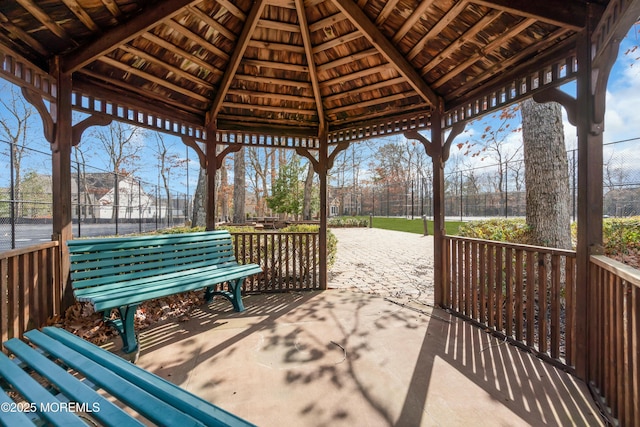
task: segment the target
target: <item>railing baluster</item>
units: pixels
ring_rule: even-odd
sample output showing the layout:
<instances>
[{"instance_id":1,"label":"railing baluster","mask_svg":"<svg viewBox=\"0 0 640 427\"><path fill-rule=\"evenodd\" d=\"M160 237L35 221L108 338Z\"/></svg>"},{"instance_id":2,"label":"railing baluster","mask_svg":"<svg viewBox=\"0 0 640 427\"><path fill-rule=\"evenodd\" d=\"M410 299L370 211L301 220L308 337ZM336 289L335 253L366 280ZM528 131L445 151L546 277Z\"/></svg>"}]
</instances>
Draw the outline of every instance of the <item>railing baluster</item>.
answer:
<instances>
[{"instance_id":1,"label":"railing baluster","mask_svg":"<svg viewBox=\"0 0 640 427\"><path fill-rule=\"evenodd\" d=\"M514 317L513 312L514 303L513 298L513 279L512 275L513 267L513 248L507 248L505 252L505 279L506 301L506 335L511 337L513 334L513 321Z\"/></svg>"},{"instance_id":2,"label":"railing baluster","mask_svg":"<svg viewBox=\"0 0 640 427\"><path fill-rule=\"evenodd\" d=\"M521 249L516 249L515 274L516 274L515 285L515 307L516 341L523 341L524 335L524 287L525 289L524 280L524 270L525 266L523 261L524 257L524 251Z\"/></svg>"}]
</instances>

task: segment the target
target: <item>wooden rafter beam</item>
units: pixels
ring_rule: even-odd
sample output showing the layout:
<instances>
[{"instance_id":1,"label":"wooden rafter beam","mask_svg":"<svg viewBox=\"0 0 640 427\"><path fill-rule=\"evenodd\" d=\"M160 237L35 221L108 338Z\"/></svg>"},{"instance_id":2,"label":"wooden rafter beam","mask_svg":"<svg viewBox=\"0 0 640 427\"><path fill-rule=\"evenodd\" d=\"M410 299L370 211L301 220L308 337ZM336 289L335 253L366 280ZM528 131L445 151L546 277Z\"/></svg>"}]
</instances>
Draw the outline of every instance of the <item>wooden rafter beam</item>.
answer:
<instances>
[{"instance_id":1,"label":"wooden rafter beam","mask_svg":"<svg viewBox=\"0 0 640 427\"><path fill-rule=\"evenodd\" d=\"M348 111L354 108L367 108L373 106L382 104L389 103L400 100L409 98L412 96L416 96L415 92L409 91L410 92L399 93L384 97L380 97L372 99L368 101L358 103L350 105L346 105L332 109L328 109L327 112L328 115L337 114L344 111Z\"/></svg>"},{"instance_id":2,"label":"wooden rafter beam","mask_svg":"<svg viewBox=\"0 0 640 427\"><path fill-rule=\"evenodd\" d=\"M167 19L162 23L165 25L194 43L195 44L200 46L214 54L220 58L227 60L229 59L229 55L225 52L210 42L194 32L178 23L172 19Z\"/></svg>"},{"instance_id":3,"label":"wooden rafter beam","mask_svg":"<svg viewBox=\"0 0 640 427\"><path fill-rule=\"evenodd\" d=\"M369 92L383 88L396 85L400 85L405 82L404 77L397 77L397 78L386 80L370 85L347 91L324 97L325 103L333 102L343 98L352 97L356 97L364 93Z\"/></svg>"},{"instance_id":4,"label":"wooden rafter beam","mask_svg":"<svg viewBox=\"0 0 640 427\"><path fill-rule=\"evenodd\" d=\"M68 73L76 71L103 55L154 27L162 21L172 17L181 12L184 7L201 2L198 0L165 0L160 3L147 8L147 9L126 23L122 24L103 34L92 43L74 51L63 58L62 67L64 73Z\"/></svg>"},{"instance_id":5,"label":"wooden rafter beam","mask_svg":"<svg viewBox=\"0 0 640 427\"><path fill-rule=\"evenodd\" d=\"M78 18L87 28L94 32L98 32L99 28L97 25L89 15L79 3L75 0L62 0L65 4Z\"/></svg>"},{"instance_id":6,"label":"wooden rafter beam","mask_svg":"<svg viewBox=\"0 0 640 427\"><path fill-rule=\"evenodd\" d=\"M344 83L344 82L351 81L375 74L390 71L395 74L395 68L390 66L390 65L386 63L380 65L365 69L338 77L333 79L322 82L320 86L324 88Z\"/></svg>"},{"instance_id":7,"label":"wooden rafter beam","mask_svg":"<svg viewBox=\"0 0 640 427\"><path fill-rule=\"evenodd\" d=\"M249 44L252 35L256 27L266 5L266 0L256 0L246 20L241 33L236 43L236 46L227 65L226 70L212 104L208 114L208 120L214 123L220 111L225 97L239 66L245 51Z\"/></svg>"},{"instance_id":8,"label":"wooden rafter beam","mask_svg":"<svg viewBox=\"0 0 640 427\"><path fill-rule=\"evenodd\" d=\"M40 42L35 39L28 33L12 23L7 16L0 12L0 24L2 25L3 29L14 35L16 40L20 40L25 43L33 49L40 54L45 57L49 55L47 48L43 46ZM15 41L10 38L6 39L11 43L4 43L9 45L15 45Z\"/></svg>"},{"instance_id":9,"label":"wooden rafter beam","mask_svg":"<svg viewBox=\"0 0 640 427\"><path fill-rule=\"evenodd\" d=\"M65 29L59 25L56 21L51 18L51 16L42 9L32 0L16 0L17 2L46 28L58 37L68 43L74 43L73 41Z\"/></svg>"},{"instance_id":10,"label":"wooden rafter beam","mask_svg":"<svg viewBox=\"0 0 640 427\"><path fill-rule=\"evenodd\" d=\"M565 27L578 31L584 27L587 21L587 2L574 0L569 0L550 2L539 2L528 0L472 0L472 3L504 11L512 14L545 22L556 26Z\"/></svg>"},{"instance_id":11,"label":"wooden rafter beam","mask_svg":"<svg viewBox=\"0 0 640 427\"><path fill-rule=\"evenodd\" d=\"M396 43L402 39L406 35L425 12L433 3L436 0L422 0L421 2L412 14L407 18L402 26L394 36L392 39L392 42Z\"/></svg>"},{"instance_id":12,"label":"wooden rafter beam","mask_svg":"<svg viewBox=\"0 0 640 427\"><path fill-rule=\"evenodd\" d=\"M450 25L453 20L457 18L460 13L467 7L467 3L465 1L461 1L453 6L443 17L439 19L437 23L432 27L428 31L414 46L407 55L407 59L411 60L420 53L431 40L439 35L444 29Z\"/></svg>"},{"instance_id":13,"label":"wooden rafter beam","mask_svg":"<svg viewBox=\"0 0 640 427\"><path fill-rule=\"evenodd\" d=\"M419 74L396 48L381 32L362 10L351 0L333 0L334 4L346 15L355 27L359 29L368 40L397 70L401 74L423 99L432 105L437 105L440 98L422 78Z\"/></svg>"},{"instance_id":14,"label":"wooden rafter beam","mask_svg":"<svg viewBox=\"0 0 640 427\"><path fill-rule=\"evenodd\" d=\"M305 11L304 0L294 0L297 15L306 56L307 62L309 69L309 75L315 100L319 123L319 129L325 129L325 117L324 110L316 66L313 54L314 54L310 34L309 26Z\"/></svg>"}]
</instances>

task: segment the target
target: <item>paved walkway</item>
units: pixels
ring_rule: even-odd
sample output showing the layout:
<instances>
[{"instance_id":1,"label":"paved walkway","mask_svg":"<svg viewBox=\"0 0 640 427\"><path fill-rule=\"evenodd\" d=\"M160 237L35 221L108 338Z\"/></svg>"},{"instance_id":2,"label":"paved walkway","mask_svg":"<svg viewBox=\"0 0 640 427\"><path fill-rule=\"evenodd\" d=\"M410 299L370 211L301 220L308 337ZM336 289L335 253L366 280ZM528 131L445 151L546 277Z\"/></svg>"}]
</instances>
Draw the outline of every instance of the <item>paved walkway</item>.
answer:
<instances>
[{"instance_id":1,"label":"paved walkway","mask_svg":"<svg viewBox=\"0 0 640 427\"><path fill-rule=\"evenodd\" d=\"M384 296L402 300L413 300L425 303L433 303L433 237L410 233L371 228L332 228L331 232L338 238L338 251L335 263L328 273L328 288L333 289L343 289Z\"/></svg>"}]
</instances>

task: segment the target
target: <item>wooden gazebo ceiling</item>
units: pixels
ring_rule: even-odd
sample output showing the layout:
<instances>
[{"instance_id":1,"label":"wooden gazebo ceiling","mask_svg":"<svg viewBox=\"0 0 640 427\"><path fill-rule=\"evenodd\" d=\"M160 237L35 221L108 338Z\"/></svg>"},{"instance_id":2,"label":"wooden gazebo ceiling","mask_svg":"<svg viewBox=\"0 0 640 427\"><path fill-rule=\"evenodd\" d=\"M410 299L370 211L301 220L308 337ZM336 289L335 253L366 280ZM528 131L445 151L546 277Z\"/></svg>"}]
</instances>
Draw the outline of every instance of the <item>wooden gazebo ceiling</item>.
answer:
<instances>
[{"instance_id":1,"label":"wooden gazebo ceiling","mask_svg":"<svg viewBox=\"0 0 640 427\"><path fill-rule=\"evenodd\" d=\"M317 136L323 127L331 132L346 131L363 123L382 123L402 117L428 117L434 106L442 102L446 110L463 105L481 93L479 88L497 87L515 76L525 76L559 60L565 60L575 47L575 36L591 15L596 22L608 4L607 0L591 1L591 13L586 1L476 0L203 0L4 0L0 2L0 44L47 71L54 56L59 56L64 72L73 72L74 89L79 93L136 105L161 115L176 117L202 128L212 119L220 130L250 130L266 133ZM573 65L568 61L563 75L570 76Z\"/></svg>"}]
</instances>

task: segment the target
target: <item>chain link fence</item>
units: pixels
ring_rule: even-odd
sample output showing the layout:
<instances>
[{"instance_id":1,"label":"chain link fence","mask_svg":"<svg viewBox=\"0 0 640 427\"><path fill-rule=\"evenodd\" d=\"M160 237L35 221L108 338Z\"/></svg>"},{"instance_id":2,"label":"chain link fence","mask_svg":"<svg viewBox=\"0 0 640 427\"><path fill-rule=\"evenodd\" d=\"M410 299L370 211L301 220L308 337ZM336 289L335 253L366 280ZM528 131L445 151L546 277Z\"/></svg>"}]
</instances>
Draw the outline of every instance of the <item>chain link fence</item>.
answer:
<instances>
[{"instance_id":1,"label":"chain link fence","mask_svg":"<svg viewBox=\"0 0 640 427\"><path fill-rule=\"evenodd\" d=\"M73 237L92 236L104 236L145 232L185 224L192 211L192 198L183 192L168 190L163 186L144 181L131 175L120 175L105 171L84 163L72 162L71 188ZM51 240L53 211L52 195L51 154L0 140L0 155L6 167L0 170L0 251L27 246Z\"/></svg>"},{"instance_id":2,"label":"chain link fence","mask_svg":"<svg viewBox=\"0 0 640 427\"><path fill-rule=\"evenodd\" d=\"M463 220L467 219L493 217L524 217L526 213L526 194L524 180L524 162L520 160L472 168L459 168L445 173L445 194L444 207L447 217ZM432 178L417 176L412 179L401 182L384 182L373 185L360 184L356 187L350 185L329 188L330 215L364 215L406 217L433 216L432 193ZM640 168L633 156L626 156L624 150L616 146L633 140L605 144L605 152L609 153L603 166L604 177L603 182L603 215L610 217L624 217L640 215ZM573 220L577 214L577 149L567 151L569 168L569 187Z\"/></svg>"}]
</instances>

